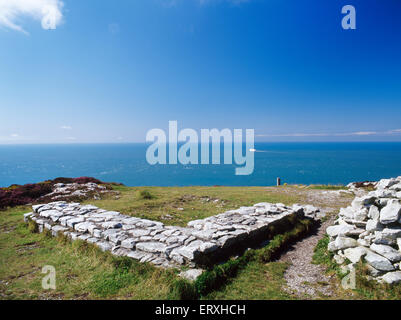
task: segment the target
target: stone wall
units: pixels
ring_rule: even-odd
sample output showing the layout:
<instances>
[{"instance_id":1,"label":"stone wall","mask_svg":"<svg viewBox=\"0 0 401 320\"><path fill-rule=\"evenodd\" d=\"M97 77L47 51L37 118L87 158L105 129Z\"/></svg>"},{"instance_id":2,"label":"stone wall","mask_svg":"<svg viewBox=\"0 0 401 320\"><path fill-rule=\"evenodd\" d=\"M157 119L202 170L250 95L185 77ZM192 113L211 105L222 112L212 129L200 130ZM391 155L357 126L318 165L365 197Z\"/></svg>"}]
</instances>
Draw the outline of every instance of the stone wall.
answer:
<instances>
[{"instance_id":1,"label":"stone wall","mask_svg":"<svg viewBox=\"0 0 401 320\"><path fill-rule=\"evenodd\" d=\"M192 267L209 265L225 259L226 257L270 238L269 227L283 225L291 218L300 218L306 216L313 217L319 210L310 206L303 207L299 205L288 207L283 204L260 203L250 207L243 207L201 220L190 221L186 227L167 226L160 222L147 220L129 216L117 212L100 209L92 205L83 205L59 201L46 204L32 206L33 212L24 215L25 222L32 220L38 225L40 233L47 228L55 237L60 233L74 240L79 239L95 244L104 251L111 251L114 255L127 256L145 262L150 262L161 267L176 267L182 265L188 265Z\"/></svg>"},{"instance_id":2,"label":"stone wall","mask_svg":"<svg viewBox=\"0 0 401 320\"><path fill-rule=\"evenodd\" d=\"M401 283L401 270L400 272L401 260L401 177L389 179L383 179L378 182L368 182L370 188L374 186L375 190L354 199L350 207L340 209L339 217L335 225L327 228L327 233L330 237L329 250L335 253L334 258L338 264L343 265L344 270L353 270L356 263L362 259L366 262L372 278L381 282L394 283ZM350 263L346 264L347 259Z\"/></svg>"}]
</instances>

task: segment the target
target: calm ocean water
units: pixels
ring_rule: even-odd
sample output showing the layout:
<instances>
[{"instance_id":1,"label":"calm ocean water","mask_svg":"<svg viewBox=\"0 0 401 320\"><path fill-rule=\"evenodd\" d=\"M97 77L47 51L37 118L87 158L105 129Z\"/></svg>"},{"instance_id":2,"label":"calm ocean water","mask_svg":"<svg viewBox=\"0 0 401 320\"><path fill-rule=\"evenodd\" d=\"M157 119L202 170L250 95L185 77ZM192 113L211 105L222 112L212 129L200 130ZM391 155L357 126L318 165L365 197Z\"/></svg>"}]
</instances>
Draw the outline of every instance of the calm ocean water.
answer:
<instances>
[{"instance_id":1,"label":"calm ocean water","mask_svg":"<svg viewBox=\"0 0 401 320\"><path fill-rule=\"evenodd\" d=\"M178 186L201 185L252 186L274 185L277 177L281 177L283 183L323 184L346 184L353 181L373 180L401 175L401 143L255 143L255 168L253 174L248 176L235 176L235 165L148 165L145 158L147 145L141 144L38 145L0 146L0 186L4 186L37 182L62 176L67 177L92 176L104 181L121 182L129 186Z\"/></svg>"}]
</instances>

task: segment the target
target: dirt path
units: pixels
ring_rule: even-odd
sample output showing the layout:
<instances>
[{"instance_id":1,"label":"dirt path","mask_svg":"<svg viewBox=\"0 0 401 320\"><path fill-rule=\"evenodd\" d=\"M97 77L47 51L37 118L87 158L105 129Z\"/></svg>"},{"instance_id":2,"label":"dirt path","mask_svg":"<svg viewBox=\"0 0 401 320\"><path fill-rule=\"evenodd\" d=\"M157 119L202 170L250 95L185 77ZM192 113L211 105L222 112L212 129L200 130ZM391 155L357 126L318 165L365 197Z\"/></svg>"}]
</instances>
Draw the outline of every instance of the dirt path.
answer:
<instances>
[{"instance_id":1,"label":"dirt path","mask_svg":"<svg viewBox=\"0 0 401 320\"><path fill-rule=\"evenodd\" d=\"M322 296L331 297L336 293L336 287L340 284L333 280L333 276L326 275L324 266L312 264L312 258L314 253L314 249L319 241L325 235L327 227L333 224L340 207L346 207L352 200L353 196L344 197L341 193L337 192L314 190L302 190L301 193L305 203L311 204L321 208L321 212L326 213L326 221L321 224L313 234L297 243L289 250L280 257L280 261L289 263L289 266L284 275L287 284L284 290L300 298L307 299L317 299Z\"/></svg>"},{"instance_id":2,"label":"dirt path","mask_svg":"<svg viewBox=\"0 0 401 320\"><path fill-rule=\"evenodd\" d=\"M325 275L325 270L324 266L312 264L312 258L314 253L314 249L320 239L324 236L326 228L333 223L336 217L332 217L325 222L321 224L314 234L297 243L279 259L280 261L289 263L290 264L284 275L284 277L287 283L286 291L301 298L310 299L315 299L322 295L328 296L328 297L332 296L335 289L331 276Z\"/></svg>"}]
</instances>

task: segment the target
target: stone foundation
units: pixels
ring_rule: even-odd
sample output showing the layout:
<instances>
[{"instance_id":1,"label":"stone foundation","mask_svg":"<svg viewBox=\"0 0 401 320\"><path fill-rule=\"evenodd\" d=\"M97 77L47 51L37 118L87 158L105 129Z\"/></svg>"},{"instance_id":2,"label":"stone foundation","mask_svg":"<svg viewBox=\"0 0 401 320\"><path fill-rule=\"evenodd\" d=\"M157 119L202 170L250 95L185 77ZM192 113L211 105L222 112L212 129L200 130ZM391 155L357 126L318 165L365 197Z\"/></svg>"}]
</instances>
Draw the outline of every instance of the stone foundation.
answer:
<instances>
[{"instance_id":1,"label":"stone foundation","mask_svg":"<svg viewBox=\"0 0 401 320\"><path fill-rule=\"evenodd\" d=\"M240 253L247 248L261 243L271 238L274 229L284 232L288 230L288 222L292 219L298 219L306 216L313 217L319 210L310 206L304 207L297 205L289 207L282 204L260 203L250 207L243 207L204 219L189 222L187 227L167 226L160 222L147 220L129 216L117 212L100 209L92 205L84 205L60 201L47 204L33 206L33 212L24 215L25 222L32 220L38 225L40 233L47 228L53 236L62 234L74 240L79 239L97 245L102 251L110 251L114 255L131 257L142 262L150 262L161 267L176 267L183 265L204 267L222 261L231 255Z\"/></svg>"},{"instance_id":2,"label":"stone foundation","mask_svg":"<svg viewBox=\"0 0 401 320\"><path fill-rule=\"evenodd\" d=\"M343 267L344 271L352 271L360 260L364 261L373 279L391 284L401 283L401 176L393 179L383 179L378 182L368 182L348 185L355 188L367 186L375 188L375 190L354 199L351 206L341 209L336 224L327 228L327 233L330 237L329 250L335 253L334 260Z\"/></svg>"}]
</instances>

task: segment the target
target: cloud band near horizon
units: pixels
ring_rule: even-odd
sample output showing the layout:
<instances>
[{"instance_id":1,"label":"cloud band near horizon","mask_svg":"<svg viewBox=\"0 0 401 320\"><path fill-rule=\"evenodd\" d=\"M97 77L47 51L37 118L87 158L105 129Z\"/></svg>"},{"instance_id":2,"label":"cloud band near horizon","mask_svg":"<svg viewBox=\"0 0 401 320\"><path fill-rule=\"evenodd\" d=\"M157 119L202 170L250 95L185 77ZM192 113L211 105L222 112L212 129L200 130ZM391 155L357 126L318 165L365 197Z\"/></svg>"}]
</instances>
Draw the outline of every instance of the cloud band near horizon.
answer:
<instances>
[{"instance_id":1,"label":"cloud band near horizon","mask_svg":"<svg viewBox=\"0 0 401 320\"><path fill-rule=\"evenodd\" d=\"M395 130L381 131L364 131L345 133L297 133L275 134L255 134L256 137L330 137L353 136L362 136L385 135L390 135L401 134L401 129L393 129Z\"/></svg>"}]
</instances>

